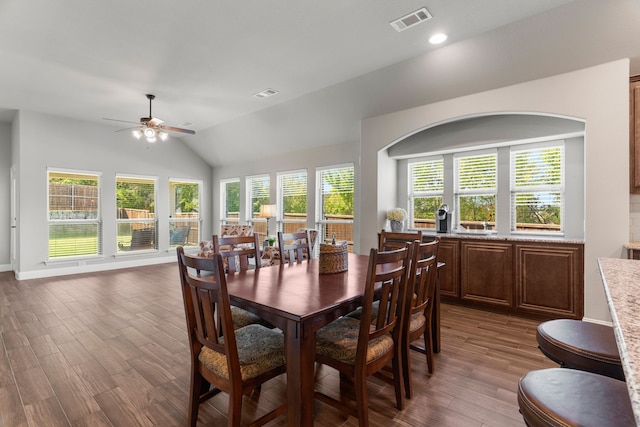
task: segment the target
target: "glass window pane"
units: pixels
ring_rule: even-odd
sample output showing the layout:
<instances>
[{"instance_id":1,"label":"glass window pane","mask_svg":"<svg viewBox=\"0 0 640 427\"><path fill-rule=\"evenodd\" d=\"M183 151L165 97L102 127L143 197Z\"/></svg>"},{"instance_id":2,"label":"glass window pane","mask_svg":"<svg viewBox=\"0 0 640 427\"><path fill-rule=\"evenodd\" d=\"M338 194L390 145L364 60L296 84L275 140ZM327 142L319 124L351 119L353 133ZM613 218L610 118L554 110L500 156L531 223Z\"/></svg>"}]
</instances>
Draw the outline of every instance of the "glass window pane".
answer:
<instances>
[{"instance_id":1,"label":"glass window pane","mask_svg":"<svg viewBox=\"0 0 640 427\"><path fill-rule=\"evenodd\" d=\"M307 171L279 175L279 200L277 204L281 215L279 219L281 222L280 230L286 233L297 232L299 228L306 227L307 217Z\"/></svg>"},{"instance_id":2,"label":"glass window pane","mask_svg":"<svg viewBox=\"0 0 640 427\"><path fill-rule=\"evenodd\" d=\"M254 232L258 233L263 236L267 234L267 224L266 219L260 217L260 209L262 205L269 204L270 198L270 177L267 175L261 176L251 177L247 179L247 187L249 192L248 205L248 216L247 221L253 224Z\"/></svg>"},{"instance_id":3,"label":"glass window pane","mask_svg":"<svg viewBox=\"0 0 640 427\"><path fill-rule=\"evenodd\" d=\"M495 213L496 199L495 195L474 195L466 196L462 195L458 197L458 212L459 224L468 229L484 229L493 230L495 227Z\"/></svg>"},{"instance_id":4,"label":"glass window pane","mask_svg":"<svg viewBox=\"0 0 640 427\"><path fill-rule=\"evenodd\" d=\"M347 240L349 243L349 251L352 251L353 239L354 185L354 166L346 166L329 169L325 169L318 171L317 185L319 186L318 191L319 198L318 203L318 222L317 226L320 233L320 242L331 241L334 235L337 240Z\"/></svg>"},{"instance_id":5,"label":"glass window pane","mask_svg":"<svg viewBox=\"0 0 640 427\"><path fill-rule=\"evenodd\" d=\"M442 204L443 200L442 196L429 196L425 197L414 197L412 202L413 204L413 225L412 223L413 228L428 229L435 229L435 216L436 212Z\"/></svg>"},{"instance_id":6,"label":"glass window pane","mask_svg":"<svg viewBox=\"0 0 640 427\"><path fill-rule=\"evenodd\" d=\"M157 249L155 206L155 179L118 176L116 180L117 224L117 238L118 252Z\"/></svg>"},{"instance_id":7,"label":"glass window pane","mask_svg":"<svg viewBox=\"0 0 640 427\"><path fill-rule=\"evenodd\" d=\"M239 179L234 179L236 180L221 181L221 205L223 209L222 216L223 223L230 224L239 224L240 196L240 183Z\"/></svg>"},{"instance_id":8,"label":"glass window pane","mask_svg":"<svg viewBox=\"0 0 640 427\"><path fill-rule=\"evenodd\" d=\"M49 222L48 259L68 257L97 255L102 254L100 205L99 200L100 194L99 175L94 174L54 171L48 171L48 218Z\"/></svg>"},{"instance_id":9,"label":"glass window pane","mask_svg":"<svg viewBox=\"0 0 640 427\"><path fill-rule=\"evenodd\" d=\"M200 184L192 182L184 182L175 180L171 180L169 183L170 212L172 212L169 224L169 246L193 246L198 245L200 238L199 229L200 219L199 214L200 196Z\"/></svg>"}]
</instances>

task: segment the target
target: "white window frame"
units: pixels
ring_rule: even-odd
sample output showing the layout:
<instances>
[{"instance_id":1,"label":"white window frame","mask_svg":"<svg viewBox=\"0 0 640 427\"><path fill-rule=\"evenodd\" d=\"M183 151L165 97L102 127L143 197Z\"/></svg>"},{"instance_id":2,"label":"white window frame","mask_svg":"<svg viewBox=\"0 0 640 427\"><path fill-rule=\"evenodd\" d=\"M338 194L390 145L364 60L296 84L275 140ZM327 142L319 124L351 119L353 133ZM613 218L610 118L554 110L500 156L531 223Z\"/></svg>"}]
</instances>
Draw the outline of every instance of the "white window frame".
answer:
<instances>
[{"instance_id":1,"label":"white window frame","mask_svg":"<svg viewBox=\"0 0 640 427\"><path fill-rule=\"evenodd\" d=\"M511 234L535 234L564 235L565 217L565 187L566 171L565 167L566 157L565 140L557 140L542 143L517 145L510 148L509 168L510 172L510 201L511 205L510 230ZM558 192L560 199L560 227L558 231L545 230L543 231L533 231L517 230L516 199L516 194L527 193L546 193ZM560 184L540 184L528 186L516 186L516 172L515 157L518 152L529 151L539 151L550 148L560 148L560 169L558 172L560 176Z\"/></svg>"},{"instance_id":2,"label":"white window frame","mask_svg":"<svg viewBox=\"0 0 640 427\"><path fill-rule=\"evenodd\" d=\"M494 230L497 228L499 207L498 204L498 187L499 183L498 170L498 153L497 148L477 151L470 151L454 154L454 181L455 219L455 228L461 229L461 219L460 196L493 196L495 200L494 225ZM460 177L459 162L463 159L483 156L494 156L495 184L493 187L470 188L460 188Z\"/></svg>"},{"instance_id":3,"label":"white window frame","mask_svg":"<svg viewBox=\"0 0 640 427\"><path fill-rule=\"evenodd\" d=\"M158 214L157 209L154 209L154 218L132 218L122 219L118 218L117 211L118 210L116 193L117 189L118 181L127 179L131 180L152 181L154 185L154 204L157 208L158 196L158 177L129 174L123 174L117 173L115 179L114 194L116 209L116 230L118 230L122 224L136 224L140 223L145 224L149 227L154 229L154 243L152 248L146 249L135 249L126 251L118 249L118 255L136 254L146 252L157 252L158 248ZM118 231L116 231L116 242L118 238Z\"/></svg>"},{"instance_id":4,"label":"white window frame","mask_svg":"<svg viewBox=\"0 0 640 427\"><path fill-rule=\"evenodd\" d=\"M77 259L97 258L102 257L103 251L103 243L102 220L101 210L102 186L102 173L93 171L76 170L56 168L47 168L46 186L47 190L47 219L48 225L47 248L47 262L63 261ZM57 173L67 175L88 176L97 178L97 197L96 218L52 219L50 208L50 184L51 174ZM50 239L51 227L58 225L96 225L96 234L97 244L95 253L87 254L64 256L58 256L50 257Z\"/></svg>"},{"instance_id":5,"label":"white window frame","mask_svg":"<svg viewBox=\"0 0 640 427\"><path fill-rule=\"evenodd\" d=\"M316 227L319 233L319 241L323 242L327 240L330 241L332 236L328 236L326 230L328 225L335 224L352 224L352 234L354 229L354 220L328 220L324 219L323 204L323 183L322 174L326 171L338 170L347 168L351 168L353 171L353 183L354 203L355 201L355 168L353 163L344 163L346 164L341 164L324 167L316 168ZM352 214L355 219L355 212ZM336 238L341 239L341 235Z\"/></svg>"},{"instance_id":6,"label":"white window frame","mask_svg":"<svg viewBox=\"0 0 640 427\"><path fill-rule=\"evenodd\" d=\"M298 228L303 228L307 226L308 210L308 193L307 189L308 179L308 174L306 169L294 170L296 171L279 172L277 175L277 209L278 213L277 218L277 230L285 232L286 224L299 224ZM285 194L285 189L284 187L287 179L298 177L301 177L303 174L305 183L304 188L304 195L307 200L307 210L305 219L286 219L284 209L284 199L285 195L303 195L301 194Z\"/></svg>"},{"instance_id":7,"label":"white window frame","mask_svg":"<svg viewBox=\"0 0 640 427\"><path fill-rule=\"evenodd\" d=\"M201 216L202 196L203 182L200 180L177 178L168 178L169 198L169 205L170 209L169 226L170 231L169 242L169 247L175 247L181 245L171 241L172 232L178 225L177 223L190 225L189 235L193 234L193 230L197 230L195 238L187 241L187 246L197 246L201 240L201 228L202 220ZM177 218L173 217L173 213L175 213L175 202L171 188L173 183L180 184L194 184L198 186L198 196L197 201L198 205L197 216L192 216L185 218ZM189 214L193 215L194 211Z\"/></svg>"},{"instance_id":8,"label":"white window frame","mask_svg":"<svg viewBox=\"0 0 640 427\"><path fill-rule=\"evenodd\" d=\"M245 213L246 217L245 220L247 224L253 225L255 230L255 223L265 223L265 229L266 231L267 219L258 217L256 218L253 217L253 200L254 196L253 191L253 181L263 179L267 181L269 186L266 196L270 199L270 194L271 182L269 174L262 174L260 175L246 176L246 186Z\"/></svg>"},{"instance_id":9,"label":"white window frame","mask_svg":"<svg viewBox=\"0 0 640 427\"><path fill-rule=\"evenodd\" d=\"M220 181L220 225L231 224L240 224L240 212L238 212L238 218L227 217L228 213L226 209L227 205L227 184L234 183L238 183L240 186L240 177L236 178L224 179ZM238 197L238 205L240 211L241 202L242 202L240 191L239 190Z\"/></svg>"},{"instance_id":10,"label":"white window frame","mask_svg":"<svg viewBox=\"0 0 640 427\"><path fill-rule=\"evenodd\" d=\"M408 162L408 196L409 228L415 228L415 211L414 207L416 198L424 198L439 197L444 202L444 160L443 156L437 156L435 157L424 158L412 160ZM418 165L430 163L440 163L441 170L439 178L441 181L439 186L434 185L432 190L418 191L415 190L413 169ZM428 230L435 229L435 218L433 227L423 227Z\"/></svg>"}]
</instances>

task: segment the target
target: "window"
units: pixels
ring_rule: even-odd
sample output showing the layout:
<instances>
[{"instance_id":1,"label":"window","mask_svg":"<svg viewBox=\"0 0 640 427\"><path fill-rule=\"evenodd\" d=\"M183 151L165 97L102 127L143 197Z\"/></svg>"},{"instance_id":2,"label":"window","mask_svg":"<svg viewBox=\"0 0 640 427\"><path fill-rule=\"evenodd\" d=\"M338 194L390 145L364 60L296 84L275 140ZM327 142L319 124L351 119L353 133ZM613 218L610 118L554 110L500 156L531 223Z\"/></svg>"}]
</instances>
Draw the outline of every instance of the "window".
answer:
<instances>
[{"instance_id":1,"label":"window","mask_svg":"<svg viewBox=\"0 0 640 427\"><path fill-rule=\"evenodd\" d=\"M169 207L170 211L169 226L169 246L191 246L198 245L200 241L200 195L201 183L192 181L177 180L169 179Z\"/></svg>"},{"instance_id":2,"label":"window","mask_svg":"<svg viewBox=\"0 0 640 427\"><path fill-rule=\"evenodd\" d=\"M511 148L511 231L530 232L561 233L563 229L564 173L564 143L523 149L518 147Z\"/></svg>"},{"instance_id":3,"label":"window","mask_svg":"<svg viewBox=\"0 0 640 427\"><path fill-rule=\"evenodd\" d=\"M317 192L318 196L317 207L317 225L322 241L330 241L335 233L336 240L348 240L351 252L353 241L354 190L354 167L350 165L317 170Z\"/></svg>"},{"instance_id":4,"label":"window","mask_svg":"<svg viewBox=\"0 0 640 427\"><path fill-rule=\"evenodd\" d=\"M267 234L267 225L266 218L260 218L260 207L264 204L269 204L270 196L270 179L269 175L248 177L246 186L248 191L247 206L247 210L248 214L247 223L253 224L254 232L259 233L263 236Z\"/></svg>"},{"instance_id":5,"label":"window","mask_svg":"<svg viewBox=\"0 0 640 427\"><path fill-rule=\"evenodd\" d=\"M492 153L454 157L455 179L454 190L456 203L454 208L457 212L458 224L467 229L481 229L494 230L496 217L497 173L497 154L494 150Z\"/></svg>"},{"instance_id":6,"label":"window","mask_svg":"<svg viewBox=\"0 0 640 427\"><path fill-rule=\"evenodd\" d=\"M116 214L118 252L157 249L157 228L155 212L156 186L156 180L152 178L125 176L116 176Z\"/></svg>"},{"instance_id":7,"label":"window","mask_svg":"<svg viewBox=\"0 0 640 427\"><path fill-rule=\"evenodd\" d=\"M426 161L411 163L409 165L409 202L410 206L409 211L411 227L421 229L435 229L435 216L436 212L443 203L444 178L443 161L442 156L441 158Z\"/></svg>"},{"instance_id":8,"label":"window","mask_svg":"<svg viewBox=\"0 0 640 427\"><path fill-rule=\"evenodd\" d=\"M48 248L48 259L54 259L85 256L96 256L102 254L100 202L100 175L95 173L75 172L48 170L48 227L49 231Z\"/></svg>"},{"instance_id":9,"label":"window","mask_svg":"<svg viewBox=\"0 0 640 427\"><path fill-rule=\"evenodd\" d=\"M221 197L221 224L239 224L240 198L240 181L238 177L234 179L222 180L220 185L221 187L220 191Z\"/></svg>"},{"instance_id":10,"label":"window","mask_svg":"<svg viewBox=\"0 0 640 427\"><path fill-rule=\"evenodd\" d=\"M280 225L279 230L289 234L295 232L302 227L306 227L307 221L307 171L299 171L278 175L278 200L277 205L279 213L278 218Z\"/></svg>"}]
</instances>

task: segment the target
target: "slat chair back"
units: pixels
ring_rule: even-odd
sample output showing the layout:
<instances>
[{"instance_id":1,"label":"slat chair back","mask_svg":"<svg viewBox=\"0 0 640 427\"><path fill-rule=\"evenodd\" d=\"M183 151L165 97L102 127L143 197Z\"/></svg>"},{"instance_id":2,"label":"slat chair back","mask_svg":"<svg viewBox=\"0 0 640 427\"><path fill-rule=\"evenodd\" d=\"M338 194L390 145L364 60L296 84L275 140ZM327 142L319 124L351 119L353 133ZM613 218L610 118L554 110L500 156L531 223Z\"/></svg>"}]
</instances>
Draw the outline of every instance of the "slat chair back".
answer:
<instances>
[{"instance_id":1,"label":"slat chair back","mask_svg":"<svg viewBox=\"0 0 640 427\"><path fill-rule=\"evenodd\" d=\"M431 326L434 301L437 282L437 256L440 238L436 237L433 241L414 245L410 272L408 280L408 291L406 297L403 333L403 374L405 385L405 394L407 398L411 398L412 390L411 384L410 347L426 354L428 369L431 374L433 370L432 332ZM412 346L412 342L420 338L423 335L425 343L425 347Z\"/></svg>"},{"instance_id":2,"label":"slat chair back","mask_svg":"<svg viewBox=\"0 0 640 427\"><path fill-rule=\"evenodd\" d=\"M421 241L422 239L422 231L418 230L417 232L390 232L383 229L379 234L378 251L389 251L403 248L407 242L411 243L416 240Z\"/></svg>"},{"instance_id":3,"label":"slat chair back","mask_svg":"<svg viewBox=\"0 0 640 427\"><path fill-rule=\"evenodd\" d=\"M310 243L311 241L308 230L296 233L286 233L278 232L278 240L281 265L287 262L291 264L295 262L302 262L305 258L305 254L307 254L306 259L310 259L312 247Z\"/></svg>"},{"instance_id":4,"label":"slat chair back","mask_svg":"<svg viewBox=\"0 0 640 427\"><path fill-rule=\"evenodd\" d=\"M232 319L231 308L221 254L214 254L212 258L203 258L185 254L182 247L178 247L177 253L191 352L191 377L188 425L196 427L199 405L222 391L229 395L228 412L228 427L240 426L242 403L242 396L257 388L263 383L285 372L284 353L282 353L282 363L253 377L243 378L238 345ZM286 412L286 403L253 422L252 425L261 426ZM189 268L200 270L211 268L212 276L204 277L189 274ZM250 332L257 336L262 331L272 332L260 325L252 325L238 331L247 331L251 328L259 328ZM201 357L212 362L210 367ZM205 348L209 349L204 357Z\"/></svg>"},{"instance_id":5,"label":"slat chair back","mask_svg":"<svg viewBox=\"0 0 640 427\"><path fill-rule=\"evenodd\" d=\"M343 402L316 390L315 397L319 400L358 418L360 426L368 426L368 402L366 382L367 376L374 375L394 386L397 409L401 410L404 405L401 352L402 327L409 269L413 244L406 244L403 248L392 251L379 251L375 248L371 248L362 309L362 315L359 320L345 316L320 329L316 354L316 362L331 366L339 371L342 376L353 379L356 398L356 409L351 408ZM390 362L392 367L392 376L380 373ZM351 354L355 344L355 356L353 360L344 360L346 354ZM379 300L379 308L374 316L373 299ZM354 328L357 332L357 342L353 344L352 339Z\"/></svg>"},{"instance_id":6,"label":"slat chair back","mask_svg":"<svg viewBox=\"0 0 640 427\"><path fill-rule=\"evenodd\" d=\"M227 264L226 268L228 272L244 271L250 268L250 259L253 258L255 264L255 268L261 268L260 256L259 235L256 233L250 236L243 236L221 237L217 235L213 235L213 253L219 253Z\"/></svg>"}]
</instances>

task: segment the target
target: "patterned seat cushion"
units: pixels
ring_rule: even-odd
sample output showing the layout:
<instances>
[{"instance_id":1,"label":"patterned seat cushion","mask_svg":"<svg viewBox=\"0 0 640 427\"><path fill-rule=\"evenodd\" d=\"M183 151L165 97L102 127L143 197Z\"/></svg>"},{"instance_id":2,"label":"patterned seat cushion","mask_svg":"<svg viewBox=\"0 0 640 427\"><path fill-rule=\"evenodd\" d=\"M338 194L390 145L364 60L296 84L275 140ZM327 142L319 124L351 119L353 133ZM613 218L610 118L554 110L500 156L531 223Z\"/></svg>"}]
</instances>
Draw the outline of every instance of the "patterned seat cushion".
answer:
<instances>
[{"instance_id":1,"label":"patterned seat cushion","mask_svg":"<svg viewBox=\"0 0 640 427\"><path fill-rule=\"evenodd\" d=\"M236 330L252 324L262 324L265 326L267 326L264 321L260 317L253 313L243 309L235 306L230 306L231 311L232 319L235 331Z\"/></svg>"},{"instance_id":2,"label":"patterned seat cushion","mask_svg":"<svg viewBox=\"0 0 640 427\"><path fill-rule=\"evenodd\" d=\"M342 317L322 328L316 334L316 353L350 364L354 364L356 354L360 324L359 320L348 317ZM393 340L390 334L386 334L369 342L367 354L367 361L371 361L388 352L394 345Z\"/></svg>"},{"instance_id":3,"label":"patterned seat cushion","mask_svg":"<svg viewBox=\"0 0 640 427\"><path fill-rule=\"evenodd\" d=\"M421 313L415 313L411 318L410 324L409 327L409 331L414 331L420 328L426 323L426 319L423 313L419 312Z\"/></svg>"},{"instance_id":4,"label":"patterned seat cushion","mask_svg":"<svg viewBox=\"0 0 640 427\"><path fill-rule=\"evenodd\" d=\"M254 378L285 363L284 340L282 333L259 325L250 325L235 331L242 380ZM208 369L221 377L228 378L229 374L226 356L207 347L203 347L199 355L200 362Z\"/></svg>"}]
</instances>

